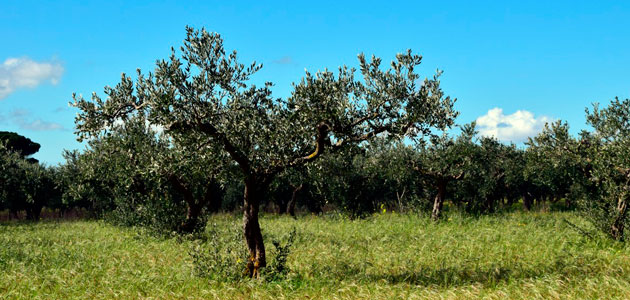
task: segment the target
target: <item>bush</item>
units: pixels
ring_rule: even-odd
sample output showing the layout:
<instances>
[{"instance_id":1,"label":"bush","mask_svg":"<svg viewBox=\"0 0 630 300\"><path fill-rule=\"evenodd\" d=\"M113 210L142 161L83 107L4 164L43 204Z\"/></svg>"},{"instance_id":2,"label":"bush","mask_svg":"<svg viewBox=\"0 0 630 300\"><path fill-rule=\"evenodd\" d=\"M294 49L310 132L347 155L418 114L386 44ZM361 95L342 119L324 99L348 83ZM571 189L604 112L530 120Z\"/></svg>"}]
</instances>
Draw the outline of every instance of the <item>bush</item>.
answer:
<instances>
[{"instance_id":1,"label":"bush","mask_svg":"<svg viewBox=\"0 0 630 300\"><path fill-rule=\"evenodd\" d=\"M248 252L243 241L242 231L240 226L233 226L225 228L221 228L215 224L211 224L208 229L206 240L197 240L189 252L191 257L195 273L198 276L220 282L236 282L245 278L243 272L246 268L248 256Z\"/></svg>"},{"instance_id":2,"label":"bush","mask_svg":"<svg viewBox=\"0 0 630 300\"><path fill-rule=\"evenodd\" d=\"M272 245L274 246L274 250L271 253L272 259L269 265L266 269L263 269L263 274L264 278L268 281L278 281L286 279L287 276L290 270L287 265L287 259L292 249L291 249L296 236L296 230L295 228L286 236L281 239L276 239L272 238ZM286 240L286 242L282 243L282 240Z\"/></svg>"}]
</instances>

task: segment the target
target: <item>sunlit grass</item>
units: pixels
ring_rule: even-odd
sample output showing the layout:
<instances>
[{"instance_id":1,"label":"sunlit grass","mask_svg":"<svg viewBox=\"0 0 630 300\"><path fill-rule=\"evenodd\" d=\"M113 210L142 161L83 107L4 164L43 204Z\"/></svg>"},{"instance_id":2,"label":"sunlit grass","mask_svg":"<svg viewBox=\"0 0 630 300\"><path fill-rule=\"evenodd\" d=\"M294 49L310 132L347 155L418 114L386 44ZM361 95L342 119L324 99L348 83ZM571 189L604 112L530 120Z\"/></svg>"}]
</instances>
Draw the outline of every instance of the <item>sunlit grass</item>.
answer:
<instances>
[{"instance_id":1,"label":"sunlit grass","mask_svg":"<svg viewBox=\"0 0 630 300\"><path fill-rule=\"evenodd\" d=\"M424 217L387 213L362 220L309 216L296 220L286 217L267 216L261 219L264 235L279 237L296 227L298 235L288 263L292 271L286 281L270 283L247 281L238 284L214 282L195 276L188 252L192 242L174 238L156 238L132 228L122 228L95 221L26 224L12 223L0 225L0 299L418 299L427 298L464 299L468 298L513 299L625 299L630 298L630 246L609 241L596 235L593 240L583 236L565 223L564 218L587 229L589 225L571 213L520 213L474 218L453 215L436 225ZM211 219L213 223L224 224L240 222L240 218L222 215Z\"/></svg>"}]
</instances>

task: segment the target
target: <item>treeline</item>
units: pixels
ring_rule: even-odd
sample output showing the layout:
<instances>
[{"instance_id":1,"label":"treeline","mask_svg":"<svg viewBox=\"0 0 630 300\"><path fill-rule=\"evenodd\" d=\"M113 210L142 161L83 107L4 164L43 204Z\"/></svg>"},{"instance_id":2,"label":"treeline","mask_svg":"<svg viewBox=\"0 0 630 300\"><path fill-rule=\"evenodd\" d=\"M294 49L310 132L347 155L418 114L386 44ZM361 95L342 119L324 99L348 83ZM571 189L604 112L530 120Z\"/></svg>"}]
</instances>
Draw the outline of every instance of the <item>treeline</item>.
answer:
<instances>
[{"instance_id":1,"label":"treeline","mask_svg":"<svg viewBox=\"0 0 630 300\"><path fill-rule=\"evenodd\" d=\"M630 180L629 125L630 100L616 100L604 109L597 107L587 112L588 124L595 129L591 132L584 131L576 137L570 135L568 123L559 121L548 124L540 134L532 138L522 148L501 143L494 138L477 136L474 123L460 126L461 133L455 137L444 134L416 141L398 141L380 137L369 144L358 144L302 167L289 169L277 176L260 206L268 212L295 215L336 210L354 217L360 217L379 211L428 212L434 220L440 219L445 203L452 209L471 214L488 214L507 209L531 209L536 206L552 205L566 209L579 209L614 239L623 240L627 217L627 197ZM168 136L146 125L146 119L134 117L109 129L101 138L90 140L85 151L69 151L65 153L65 163L55 167L43 166L9 144L3 145L0 165L2 172L0 210L9 210L12 215L24 210L28 219L37 220L43 207L61 211L77 207L88 209L96 217L103 217L120 224L146 226L162 231L190 232L204 225L205 216L219 211L228 212L241 210L244 190L243 181L236 165L220 155L218 150L209 148L191 149L178 145Z\"/></svg>"}]
</instances>

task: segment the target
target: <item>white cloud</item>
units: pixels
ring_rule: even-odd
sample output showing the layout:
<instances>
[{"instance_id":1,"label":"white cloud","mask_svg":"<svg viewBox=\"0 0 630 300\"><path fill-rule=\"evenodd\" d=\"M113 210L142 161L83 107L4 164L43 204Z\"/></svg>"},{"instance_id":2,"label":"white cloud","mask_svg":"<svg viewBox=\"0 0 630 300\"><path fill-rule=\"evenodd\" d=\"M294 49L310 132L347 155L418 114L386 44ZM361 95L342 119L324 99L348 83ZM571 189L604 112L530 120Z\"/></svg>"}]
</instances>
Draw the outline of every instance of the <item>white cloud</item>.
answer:
<instances>
[{"instance_id":1,"label":"white cloud","mask_svg":"<svg viewBox=\"0 0 630 300\"><path fill-rule=\"evenodd\" d=\"M0 116L0 122L9 121L17 126L21 129L35 131L43 131L64 130L64 128L61 124L53 122L49 122L38 119L32 119L31 114L28 110L20 109L16 109L9 114L8 118L6 117Z\"/></svg>"},{"instance_id":2,"label":"white cloud","mask_svg":"<svg viewBox=\"0 0 630 300\"><path fill-rule=\"evenodd\" d=\"M543 116L535 117L533 113L525 110L519 110L514 113L506 116L501 108L493 108L486 114L477 118L477 128L482 136L492 136L502 141L511 141L516 143L525 141L528 137L533 136L540 132L544 127L545 123L554 121L551 117Z\"/></svg>"},{"instance_id":3,"label":"white cloud","mask_svg":"<svg viewBox=\"0 0 630 300\"><path fill-rule=\"evenodd\" d=\"M0 100L5 98L17 89L22 88L33 88L45 82L49 82L54 85L58 83L62 75L64 70L61 64L57 62L37 62L27 58L7 58L0 66Z\"/></svg>"},{"instance_id":4,"label":"white cloud","mask_svg":"<svg viewBox=\"0 0 630 300\"><path fill-rule=\"evenodd\" d=\"M41 119L31 121L21 120L21 122L18 122L18 126L22 129L36 131L45 131L62 130L63 126L60 123L42 121Z\"/></svg>"}]
</instances>

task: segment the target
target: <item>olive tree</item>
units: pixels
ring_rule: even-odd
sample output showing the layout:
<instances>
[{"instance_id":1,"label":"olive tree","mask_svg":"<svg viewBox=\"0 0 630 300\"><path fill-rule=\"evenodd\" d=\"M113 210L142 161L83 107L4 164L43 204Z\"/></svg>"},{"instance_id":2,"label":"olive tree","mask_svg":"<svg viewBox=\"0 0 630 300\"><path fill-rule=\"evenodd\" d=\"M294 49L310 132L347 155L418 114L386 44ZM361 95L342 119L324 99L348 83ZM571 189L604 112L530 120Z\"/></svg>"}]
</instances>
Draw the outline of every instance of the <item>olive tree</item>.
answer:
<instances>
[{"instance_id":1,"label":"olive tree","mask_svg":"<svg viewBox=\"0 0 630 300\"><path fill-rule=\"evenodd\" d=\"M473 163L469 166L470 172L474 174L467 178L468 186L476 186L476 191L473 193L475 200L467 204L467 211L477 213L492 213L497 211L499 204L503 204L505 200L513 199L514 195L509 195L508 184L514 185L514 171L518 172L520 167L513 164L511 160L513 155L516 150L514 145L506 145L500 142L495 137L485 137L479 138L479 147L477 147L472 158ZM517 167L513 170L509 167Z\"/></svg>"},{"instance_id":2,"label":"olive tree","mask_svg":"<svg viewBox=\"0 0 630 300\"><path fill-rule=\"evenodd\" d=\"M122 122L117 122L89 141L86 148L82 153L66 152L66 175L74 177L70 180L67 194L78 202L88 202L90 210L97 215L104 215L117 210L121 213L125 213L143 204L153 189L160 184L148 171L156 154L166 148L167 144L162 140L156 137L151 129L146 127L141 117L134 117ZM116 220L128 225L134 224L134 222L129 222L130 218L124 217Z\"/></svg>"},{"instance_id":3,"label":"olive tree","mask_svg":"<svg viewBox=\"0 0 630 300\"><path fill-rule=\"evenodd\" d=\"M289 169L288 169L278 175L270 187L269 200L274 203L279 214L288 214L296 219L296 214L295 210L299 198L305 198L305 193L308 189L310 178L307 178L308 170L305 166Z\"/></svg>"},{"instance_id":4,"label":"olive tree","mask_svg":"<svg viewBox=\"0 0 630 300\"><path fill-rule=\"evenodd\" d=\"M537 192L535 196L540 200L544 200L544 198L549 198L554 201L564 198L568 207L572 206L572 198L576 196L571 194L577 187L577 185L584 185L587 178L583 157L584 144L569 134L569 124L559 120L555 122L546 124L542 132L532 138L529 138L527 143L528 147L525 154L526 160L524 171L525 176L534 186Z\"/></svg>"},{"instance_id":5,"label":"olive tree","mask_svg":"<svg viewBox=\"0 0 630 300\"><path fill-rule=\"evenodd\" d=\"M21 201L24 195L23 191L21 189L21 183L25 174L24 169L21 164L23 160L20 154L7 148L4 142L0 142L0 210L8 209L11 216L17 216L17 212L23 209L23 201Z\"/></svg>"},{"instance_id":6,"label":"olive tree","mask_svg":"<svg viewBox=\"0 0 630 300\"><path fill-rule=\"evenodd\" d=\"M378 208L391 210L396 209L400 212L413 208L417 208L425 203L419 200L423 197L423 190L419 188L421 179L417 176L416 171L409 168L409 160L415 153L413 146L403 141L391 141L387 137L376 140L366 147L365 154L360 156L359 160L355 159L356 168L367 178L366 182L368 185L366 190L375 195L379 195L381 199L373 199L380 202Z\"/></svg>"},{"instance_id":7,"label":"olive tree","mask_svg":"<svg viewBox=\"0 0 630 300\"><path fill-rule=\"evenodd\" d=\"M179 56L173 48L169 59L159 60L154 71L146 74L138 70L136 82L124 74L116 87L105 87L106 100L93 93L91 102L75 95L73 104L81 110L76 119L76 126L79 139L89 138L119 119L124 119L135 113L145 113L150 124L162 126L167 134L198 134L207 138L202 142L219 146L239 166L245 186L243 209L244 234L250 255L247 271L250 276L256 277L260 268L266 266L265 248L258 219L259 205L274 177L284 170L311 162L319 158L326 150L335 151L349 145L367 141L380 134L398 136L428 133L432 127L443 128L450 126L456 113L453 109L454 99L444 96L439 84L438 75L422 81L414 69L421 63L421 57L409 51L397 55L388 70L382 70L380 58L367 59L359 54L360 78L355 78L356 69L343 66L336 72L325 70L314 74L307 72L304 78L293 86L291 96L285 99L273 98L269 81L258 87L249 80L263 66L254 62L247 66L238 62L236 51L226 52L220 34L189 28Z\"/></svg>"},{"instance_id":8,"label":"olive tree","mask_svg":"<svg viewBox=\"0 0 630 300\"><path fill-rule=\"evenodd\" d=\"M4 144L0 141L0 209L8 208L11 215L17 216L18 211L25 211L27 220L35 221L39 220L42 208L52 202L56 201L60 195L55 177L57 172L55 168L41 165L39 163L23 158L20 152L7 149Z\"/></svg>"},{"instance_id":9,"label":"olive tree","mask_svg":"<svg viewBox=\"0 0 630 300\"><path fill-rule=\"evenodd\" d=\"M76 203L87 202L92 211L109 216L115 222L127 225L143 225L160 232L178 231L184 233L189 233L201 228L204 212L211 210L216 211L220 205L220 183L219 176L222 170L215 161L223 157L208 147L188 148L192 144L197 144L198 135L176 136L166 136L147 125L146 120L143 115L136 115L124 121L118 121L100 134L89 141L86 150L81 153L71 152L66 153L67 161L63 169L68 182L67 201Z\"/></svg>"},{"instance_id":10,"label":"olive tree","mask_svg":"<svg viewBox=\"0 0 630 300\"><path fill-rule=\"evenodd\" d=\"M522 199L523 208L528 211L532 208L533 201L532 192L534 188L530 180L526 179L524 174L523 167L526 163L525 150L517 148L514 144L503 146L502 165L504 169L503 186L503 194L510 206Z\"/></svg>"},{"instance_id":11,"label":"olive tree","mask_svg":"<svg viewBox=\"0 0 630 300\"><path fill-rule=\"evenodd\" d=\"M180 232L189 233L202 228L205 224L202 219L204 214L208 212L217 212L221 206L221 199L223 191L222 186L227 177L235 175L230 173L230 169L226 168L225 155L218 149L206 146L202 147L196 146L204 144L198 141L199 135L192 134L181 137L171 137L169 146L158 151L152 159L152 165L148 173L164 183L168 183L174 193L173 198L177 199L179 194L186 207L186 216L179 227Z\"/></svg>"},{"instance_id":12,"label":"olive tree","mask_svg":"<svg viewBox=\"0 0 630 300\"><path fill-rule=\"evenodd\" d=\"M416 143L417 153L417 157L411 161L412 167L424 180L425 184L434 188L435 193L432 210L431 219L436 222L441 216L443 204L447 195L447 187L449 182L459 180L465 175L465 171L470 163L470 151L474 145L472 140L475 133L475 123L468 125L462 126L462 134L456 138L454 138L444 133L440 136L432 136L428 143L421 140Z\"/></svg>"},{"instance_id":13,"label":"olive tree","mask_svg":"<svg viewBox=\"0 0 630 300\"><path fill-rule=\"evenodd\" d=\"M586 158L592 162L592 178L600 187L599 197L591 202L593 216L597 224L609 234L614 240L625 240L625 228L628 224L628 205L630 194L630 99L621 100L616 97L606 108L600 108L598 104L594 104L592 110L586 110L587 123L593 127L594 131L590 136L589 142L591 150L591 156Z\"/></svg>"}]
</instances>

